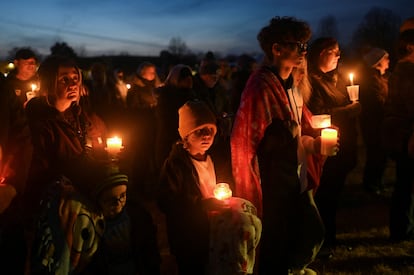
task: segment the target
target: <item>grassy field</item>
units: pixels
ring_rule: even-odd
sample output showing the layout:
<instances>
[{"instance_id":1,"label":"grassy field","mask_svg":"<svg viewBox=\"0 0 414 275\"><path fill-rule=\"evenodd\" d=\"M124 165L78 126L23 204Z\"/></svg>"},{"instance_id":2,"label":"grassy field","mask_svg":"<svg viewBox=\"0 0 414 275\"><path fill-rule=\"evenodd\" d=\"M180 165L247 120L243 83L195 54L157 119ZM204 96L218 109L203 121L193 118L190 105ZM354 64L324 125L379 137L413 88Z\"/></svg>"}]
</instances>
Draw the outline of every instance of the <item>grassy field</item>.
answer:
<instances>
[{"instance_id":1,"label":"grassy field","mask_svg":"<svg viewBox=\"0 0 414 275\"><path fill-rule=\"evenodd\" d=\"M338 231L337 237L339 245L335 251L334 255L331 259L325 260L321 260L317 259L311 266L319 274L334 275L357 274L414 274L414 242L408 242L393 243L388 240L389 233L388 227L390 199L394 181L394 163L390 160L384 177L384 181L386 185L386 192L381 195L368 194L363 190L361 182L363 154L361 155L360 163L349 176L343 193L340 202L340 208L337 219Z\"/></svg>"}]
</instances>

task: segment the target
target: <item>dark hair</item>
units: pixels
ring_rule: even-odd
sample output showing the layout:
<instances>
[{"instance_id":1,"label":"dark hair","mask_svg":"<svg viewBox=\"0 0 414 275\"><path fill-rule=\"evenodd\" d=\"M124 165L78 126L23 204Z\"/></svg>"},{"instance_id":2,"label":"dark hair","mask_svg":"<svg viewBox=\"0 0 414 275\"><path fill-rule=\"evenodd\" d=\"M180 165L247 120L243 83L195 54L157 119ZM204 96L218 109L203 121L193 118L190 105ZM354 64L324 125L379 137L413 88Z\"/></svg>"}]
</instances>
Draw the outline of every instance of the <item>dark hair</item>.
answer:
<instances>
[{"instance_id":1,"label":"dark hair","mask_svg":"<svg viewBox=\"0 0 414 275\"><path fill-rule=\"evenodd\" d=\"M74 60L66 56L56 55L51 55L44 60L40 65L38 71L39 78L40 82L40 87L41 91L49 96L55 96L55 92L57 87L57 82L58 70L60 66L67 67L73 67L77 69L81 82L81 73L79 68Z\"/></svg>"},{"instance_id":2,"label":"dark hair","mask_svg":"<svg viewBox=\"0 0 414 275\"><path fill-rule=\"evenodd\" d=\"M190 76L192 76L192 72L189 67L183 67L180 72L179 77L180 80L184 79Z\"/></svg>"},{"instance_id":3,"label":"dark hair","mask_svg":"<svg viewBox=\"0 0 414 275\"><path fill-rule=\"evenodd\" d=\"M325 50L333 49L337 44L338 46L338 42L335 38L331 37L320 37L313 41L309 48L307 56L308 61L308 65L309 71L313 71L314 72L319 70L319 58L322 51Z\"/></svg>"},{"instance_id":4,"label":"dark hair","mask_svg":"<svg viewBox=\"0 0 414 275\"><path fill-rule=\"evenodd\" d=\"M32 58L34 58L37 62L37 57L33 50L32 50L29 48L20 48L15 54L15 60L23 59L26 60Z\"/></svg>"},{"instance_id":5,"label":"dark hair","mask_svg":"<svg viewBox=\"0 0 414 275\"><path fill-rule=\"evenodd\" d=\"M275 43L281 43L285 41L293 41L306 42L310 39L311 35L311 30L308 24L293 17L275 17L270 20L269 24L261 29L257 36L260 46L264 52L267 58L271 61L273 60L272 48Z\"/></svg>"},{"instance_id":6,"label":"dark hair","mask_svg":"<svg viewBox=\"0 0 414 275\"><path fill-rule=\"evenodd\" d=\"M410 45L414 45L414 29L409 29L400 33L398 41L398 54L399 58L402 58L410 54L411 52L409 51L407 46Z\"/></svg>"},{"instance_id":7,"label":"dark hair","mask_svg":"<svg viewBox=\"0 0 414 275\"><path fill-rule=\"evenodd\" d=\"M150 62L145 61L141 63L138 67L136 71L137 75L140 76L141 76L144 69L153 67L156 68L155 64L154 64Z\"/></svg>"}]
</instances>

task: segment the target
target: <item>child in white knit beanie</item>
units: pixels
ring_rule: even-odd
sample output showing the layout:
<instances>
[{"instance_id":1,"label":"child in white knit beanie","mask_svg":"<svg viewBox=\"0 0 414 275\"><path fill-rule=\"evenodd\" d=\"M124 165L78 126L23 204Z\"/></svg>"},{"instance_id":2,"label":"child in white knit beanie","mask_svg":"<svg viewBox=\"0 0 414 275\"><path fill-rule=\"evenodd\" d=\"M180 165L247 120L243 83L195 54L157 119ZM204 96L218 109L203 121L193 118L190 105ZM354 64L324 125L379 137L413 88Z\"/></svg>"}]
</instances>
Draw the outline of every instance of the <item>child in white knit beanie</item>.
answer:
<instances>
[{"instance_id":1,"label":"child in white knit beanie","mask_svg":"<svg viewBox=\"0 0 414 275\"><path fill-rule=\"evenodd\" d=\"M213 144L215 135L217 131L216 118L206 103L199 101L188 101L179 110L179 132L181 139L172 149L169 156L165 162L161 174L159 204L161 210L165 213L169 243L171 251L176 258L179 274L247 274L252 272L254 261L254 251L260 237L261 223L258 219L251 225L251 219L244 219L250 215L254 215L255 209L250 214L228 201L220 201L213 196L217 181L215 165L213 160L208 151ZM231 230L225 236L219 232ZM223 254L223 247L227 247L226 252ZM238 238L238 237L248 236L248 238ZM228 239L231 234L234 238ZM239 234L244 231L247 234Z\"/></svg>"}]
</instances>

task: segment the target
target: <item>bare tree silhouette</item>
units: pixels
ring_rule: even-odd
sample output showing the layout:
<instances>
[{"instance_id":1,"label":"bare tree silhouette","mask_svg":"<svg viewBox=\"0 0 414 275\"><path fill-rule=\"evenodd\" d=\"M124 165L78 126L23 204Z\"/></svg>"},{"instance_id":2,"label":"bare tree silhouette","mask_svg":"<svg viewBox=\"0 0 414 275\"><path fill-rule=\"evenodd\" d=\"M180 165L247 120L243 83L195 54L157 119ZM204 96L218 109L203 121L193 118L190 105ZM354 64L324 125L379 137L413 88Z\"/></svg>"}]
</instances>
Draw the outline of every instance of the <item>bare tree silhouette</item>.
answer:
<instances>
[{"instance_id":1,"label":"bare tree silhouette","mask_svg":"<svg viewBox=\"0 0 414 275\"><path fill-rule=\"evenodd\" d=\"M333 37L337 39L338 40L340 39L337 25L337 21L335 17L331 15L329 15L320 19L316 33L316 37Z\"/></svg>"},{"instance_id":2,"label":"bare tree silhouette","mask_svg":"<svg viewBox=\"0 0 414 275\"><path fill-rule=\"evenodd\" d=\"M377 47L382 48L390 52L394 52L394 47L398 34L399 27L401 23L401 18L391 10L385 8L373 7L367 13L353 34L352 41L352 46L362 54L368 49L372 47Z\"/></svg>"},{"instance_id":3,"label":"bare tree silhouette","mask_svg":"<svg viewBox=\"0 0 414 275\"><path fill-rule=\"evenodd\" d=\"M68 43L65 42L56 42L50 49L52 54L64 55L72 58L76 58L77 56L77 55L73 49L73 48L66 44Z\"/></svg>"},{"instance_id":4,"label":"bare tree silhouette","mask_svg":"<svg viewBox=\"0 0 414 275\"><path fill-rule=\"evenodd\" d=\"M179 37L173 37L170 41L169 43L168 50L171 54L178 56L181 56L186 54L190 51L189 50L185 42Z\"/></svg>"}]
</instances>

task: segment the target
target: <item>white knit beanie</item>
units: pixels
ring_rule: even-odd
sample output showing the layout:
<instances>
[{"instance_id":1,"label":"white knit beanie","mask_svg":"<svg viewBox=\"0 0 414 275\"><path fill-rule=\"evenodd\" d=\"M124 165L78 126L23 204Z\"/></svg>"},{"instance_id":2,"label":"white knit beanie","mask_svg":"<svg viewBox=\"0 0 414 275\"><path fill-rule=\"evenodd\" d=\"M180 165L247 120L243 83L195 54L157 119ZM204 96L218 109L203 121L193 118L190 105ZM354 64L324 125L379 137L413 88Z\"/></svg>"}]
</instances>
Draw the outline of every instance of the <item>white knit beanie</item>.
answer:
<instances>
[{"instance_id":1,"label":"white knit beanie","mask_svg":"<svg viewBox=\"0 0 414 275\"><path fill-rule=\"evenodd\" d=\"M201 101L188 101L178 110L179 116L179 126L178 130L181 137L183 139L193 132L206 126L212 127L214 130L214 135L217 131L216 122L216 117L207 105L207 104Z\"/></svg>"},{"instance_id":2,"label":"white knit beanie","mask_svg":"<svg viewBox=\"0 0 414 275\"><path fill-rule=\"evenodd\" d=\"M373 48L366 54L363 57L366 63L369 67L375 67L381 60L383 58L388 55L387 51L384 50L379 48Z\"/></svg>"}]
</instances>

